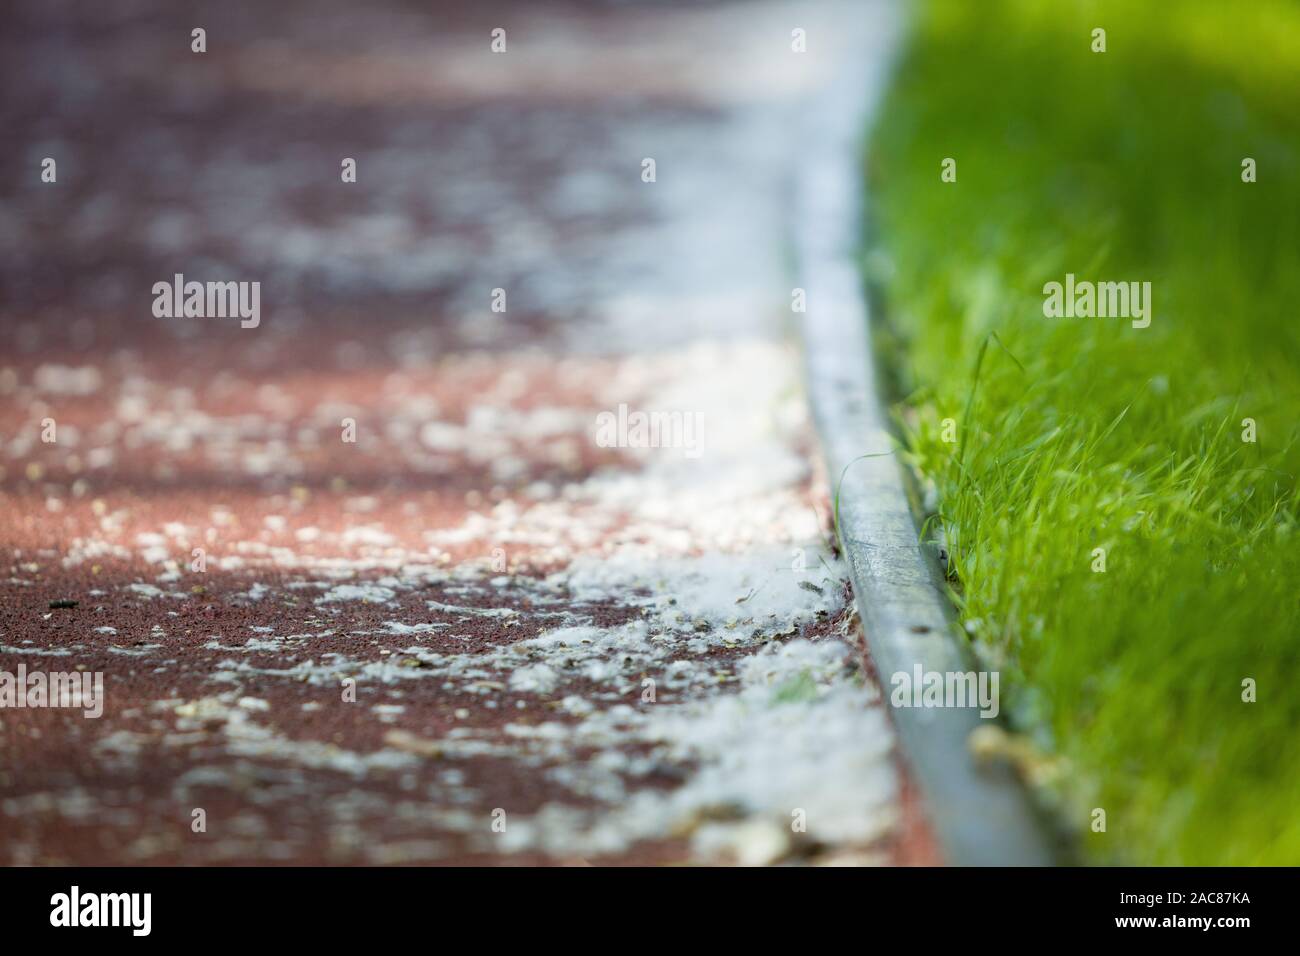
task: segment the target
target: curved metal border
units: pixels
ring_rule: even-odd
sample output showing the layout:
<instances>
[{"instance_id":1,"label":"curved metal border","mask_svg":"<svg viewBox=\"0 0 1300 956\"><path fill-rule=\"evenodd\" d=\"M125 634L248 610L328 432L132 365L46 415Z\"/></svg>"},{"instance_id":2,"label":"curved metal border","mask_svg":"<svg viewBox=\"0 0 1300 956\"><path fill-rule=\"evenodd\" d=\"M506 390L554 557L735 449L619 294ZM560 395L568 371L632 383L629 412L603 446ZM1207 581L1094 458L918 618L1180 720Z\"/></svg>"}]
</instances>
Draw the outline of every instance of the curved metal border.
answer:
<instances>
[{"instance_id":1,"label":"curved metal border","mask_svg":"<svg viewBox=\"0 0 1300 956\"><path fill-rule=\"evenodd\" d=\"M859 55L846 61L825 86L804 104L804 161L794 175L793 243L797 280L807 293L803 330L808 392L832 482L841 480L836 499L840 535L870 650L888 700L888 675L920 666L927 672L973 671L977 668L954 623L953 610L934 563L921 544L886 412L879 399L868 339L869 307L857 258L864 207L861 139L892 64L898 16L871 17L891 24L884 34L863 37ZM927 812L948 863L956 865L1052 865L1065 856L1015 774L1007 764L976 762L967 738L984 720L971 708L890 708L904 755L922 791ZM866 34L859 24L844 23L845 32Z\"/></svg>"}]
</instances>

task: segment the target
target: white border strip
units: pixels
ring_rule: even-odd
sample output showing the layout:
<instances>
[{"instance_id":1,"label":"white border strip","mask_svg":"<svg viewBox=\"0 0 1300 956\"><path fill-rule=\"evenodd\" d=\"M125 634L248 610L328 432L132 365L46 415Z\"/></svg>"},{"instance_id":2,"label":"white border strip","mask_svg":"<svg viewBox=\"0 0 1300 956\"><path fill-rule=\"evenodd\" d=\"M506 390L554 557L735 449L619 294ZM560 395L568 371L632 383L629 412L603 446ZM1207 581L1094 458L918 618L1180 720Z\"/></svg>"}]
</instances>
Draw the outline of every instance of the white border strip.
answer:
<instances>
[{"instance_id":1,"label":"white border strip","mask_svg":"<svg viewBox=\"0 0 1300 956\"><path fill-rule=\"evenodd\" d=\"M887 700L889 675L921 666L927 672L976 671L971 654L957 636L950 602L931 558L924 552L905 487L886 412L879 401L868 338L869 311L857 258L863 209L861 139L889 73L898 27L896 6L878 7L860 20L889 24L885 33L863 37L856 57L847 57L831 82L805 105L805 159L795 175L793 239L797 274L808 299L803 328L809 396L827 460L830 482L837 483L841 542L850 566L858 608ZM977 765L966 740L983 721L974 708L891 708L906 761L921 787L928 816L948 863L956 865L1051 865L1059 856L1014 772L1004 764ZM855 38L866 33L860 22L841 26Z\"/></svg>"}]
</instances>

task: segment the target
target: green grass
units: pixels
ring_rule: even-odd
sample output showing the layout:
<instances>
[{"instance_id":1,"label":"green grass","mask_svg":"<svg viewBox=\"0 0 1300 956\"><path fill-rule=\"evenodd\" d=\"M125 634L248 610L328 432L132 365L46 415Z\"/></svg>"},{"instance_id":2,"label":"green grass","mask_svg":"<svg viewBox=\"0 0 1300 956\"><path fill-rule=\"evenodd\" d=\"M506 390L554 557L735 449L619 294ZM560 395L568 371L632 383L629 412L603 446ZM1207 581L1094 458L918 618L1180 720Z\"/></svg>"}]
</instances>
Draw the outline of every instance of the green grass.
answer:
<instances>
[{"instance_id":1,"label":"green grass","mask_svg":"<svg viewBox=\"0 0 1300 956\"><path fill-rule=\"evenodd\" d=\"M899 413L911 461L930 490L949 543L962 617L980 655L1003 671L1004 712L1062 762L1061 805L1092 860L1168 864L1300 864L1300 549L1296 493L1300 448L1300 6L1290 2L1003 0L935 0L922 7L872 142L868 166L874 209L867 273L887 305L877 342L897 379ZM1043 286L1071 271L1081 280L1150 280L1154 318L1145 330L1119 318L1045 318ZM1107 833L1090 832L1091 808L1107 810ZM1091 52L1092 28L1107 29L1107 53ZM1257 160L1258 182L1242 183L1242 158ZM940 182L941 160L957 160L957 182ZM1242 702L1244 678L1257 681L1258 702ZM1258 442L1242 442L1244 418L1257 422ZM956 443L942 441L945 418L956 420ZM1105 548L1105 573L1092 571L1094 548Z\"/></svg>"}]
</instances>

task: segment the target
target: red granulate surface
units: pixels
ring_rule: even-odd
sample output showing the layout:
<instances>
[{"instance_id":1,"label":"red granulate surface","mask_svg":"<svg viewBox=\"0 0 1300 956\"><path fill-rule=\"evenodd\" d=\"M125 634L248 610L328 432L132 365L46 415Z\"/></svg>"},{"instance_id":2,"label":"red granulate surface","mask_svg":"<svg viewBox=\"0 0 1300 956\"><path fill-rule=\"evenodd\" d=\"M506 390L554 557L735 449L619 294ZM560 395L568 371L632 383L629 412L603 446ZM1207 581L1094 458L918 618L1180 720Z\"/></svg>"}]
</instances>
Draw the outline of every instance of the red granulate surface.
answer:
<instances>
[{"instance_id":1,"label":"red granulate surface","mask_svg":"<svg viewBox=\"0 0 1300 956\"><path fill-rule=\"evenodd\" d=\"M590 424L627 366L598 347L574 348L593 319L578 284L554 281L575 260L614 285L636 260L601 267L603 249L661 214L645 200L557 201L573 175L625 162L616 138L645 119L707 131L712 111L658 94L642 98L474 85L434 55L412 72L413 36L454 52L529 5L275 4L253 15L214 5L145 4L66 13L29 1L9 12L0 42L0 120L7 142L0 229L0 668L104 674L104 715L92 720L69 708L0 711L0 864L663 864L690 861L689 834L665 832L604 854L498 848L493 810L529 816L552 804L596 814L603 804L556 773L595 754L505 750L513 727L574 723L556 695L509 688L498 673L473 680L357 680L355 702L343 700L344 679L380 665L420 673L428 655L485 656L564 623L616 628L643 615L642 598L576 600L561 576L570 558L627 543L625 517L571 491L602 471L637 468L637 459L591 441ZM151 287L179 272L200 281L238 275L263 282L261 326L242 330L237 319L155 319ZM874 850L905 864L936 859L915 795L903 785L902 830ZM555 8L556 19L596 37L642 13L591 4ZM623 782L630 789L673 789L692 768L667 762ZM576 676L563 689L605 708L641 700L610 701ZM29 175L43 155L60 157L57 189ZM187 52L196 15L209 26L209 54ZM510 312L495 317L487 304L493 287L511 288ZM386 589L343 600L324 600L333 586ZM356 188L338 181L343 156L359 158ZM708 662L725 672L741 651L715 647ZM810 481L803 499L828 514L824 489ZM803 636L829 636L836 622L821 621ZM482 743L481 752L439 745L446 740Z\"/></svg>"}]
</instances>

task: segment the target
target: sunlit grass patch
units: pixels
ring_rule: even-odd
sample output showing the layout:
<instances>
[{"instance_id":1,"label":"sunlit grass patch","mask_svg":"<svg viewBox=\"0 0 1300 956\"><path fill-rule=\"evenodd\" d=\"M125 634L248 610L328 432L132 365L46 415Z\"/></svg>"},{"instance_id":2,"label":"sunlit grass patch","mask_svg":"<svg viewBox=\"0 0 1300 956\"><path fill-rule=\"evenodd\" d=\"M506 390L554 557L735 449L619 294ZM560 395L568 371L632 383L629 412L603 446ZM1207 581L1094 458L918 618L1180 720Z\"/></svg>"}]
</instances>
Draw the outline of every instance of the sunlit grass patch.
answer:
<instances>
[{"instance_id":1,"label":"sunlit grass patch","mask_svg":"<svg viewBox=\"0 0 1300 956\"><path fill-rule=\"evenodd\" d=\"M979 652L1004 673L1003 694L1013 723L1068 760L1067 812L1097 858L1162 863L1300 863L1300 547L1295 490L1300 463L1300 124L1300 5L1269 0L1249 4L934 0L924 8L873 142L869 167L875 207L867 274L883 291L888 309L876 339L899 380L899 410L910 452L946 532L963 620ZM1088 281L1150 281L1151 324L1141 329L1125 318L1045 317L1044 286L1069 274ZM1087 829L1094 806L1108 811L1105 835ZM943 159L956 159L956 182L940 181ZM1106 53L1092 52L1095 28L1106 29ZM1245 158L1255 160L1257 182L1241 181ZM1257 702L1241 699L1247 678L1256 682Z\"/></svg>"}]
</instances>

